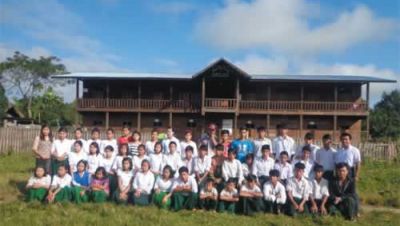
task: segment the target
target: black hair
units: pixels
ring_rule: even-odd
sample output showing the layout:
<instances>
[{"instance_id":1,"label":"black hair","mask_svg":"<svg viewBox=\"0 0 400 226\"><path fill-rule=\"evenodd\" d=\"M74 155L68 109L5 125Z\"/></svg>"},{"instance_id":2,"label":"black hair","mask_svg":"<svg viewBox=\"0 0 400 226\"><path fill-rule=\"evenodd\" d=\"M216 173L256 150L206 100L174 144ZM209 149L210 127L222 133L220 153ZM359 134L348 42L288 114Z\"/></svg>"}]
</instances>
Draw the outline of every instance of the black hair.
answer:
<instances>
[{"instance_id":1,"label":"black hair","mask_svg":"<svg viewBox=\"0 0 400 226\"><path fill-rule=\"evenodd\" d=\"M345 132L341 134L340 136L341 140L342 138L348 136L351 141L352 139L352 135L349 133Z\"/></svg>"},{"instance_id":2,"label":"black hair","mask_svg":"<svg viewBox=\"0 0 400 226\"><path fill-rule=\"evenodd\" d=\"M229 178L227 181L227 183L232 183L236 184L236 180L233 178Z\"/></svg>"},{"instance_id":3,"label":"black hair","mask_svg":"<svg viewBox=\"0 0 400 226\"><path fill-rule=\"evenodd\" d=\"M175 141L171 141L168 146L170 147L172 144L176 146L177 146L176 142Z\"/></svg>"},{"instance_id":4,"label":"black hair","mask_svg":"<svg viewBox=\"0 0 400 226\"><path fill-rule=\"evenodd\" d=\"M137 149L143 148L145 150L146 149L144 144L139 144L141 145L138 145Z\"/></svg>"},{"instance_id":5,"label":"black hair","mask_svg":"<svg viewBox=\"0 0 400 226\"><path fill-rule=\"evenodd\" d=\"M77 161L79 162L75 165L78 167L81 163L84 164L86 170L88 162L87 161L82 159L83 160Z\"/></svg>"},{"instance_id":6,"label":"black hair","mask_svg":"<svg viewBox=\"0 0 400 226\"><path fill-rule=\"evenodd\" d=\"M234 148L229 148L228 150L228 154L230 154L231 153L236 155L236 151L237 152Z\"/></svg>"},{"instance_id":7,"label":"black hair","mask_svg":"<svg viewBox=\"0 0 400 226\"><path fill-rule=\"evenodd\" d=\"M158 141L157 141L154 146L154 150L156 146L159 145L160 145L161 149L160 152L164 151L163 150L163 147L162 142Z\"/></svg>"},{"instance_id":8,"label":"black hair","mask_svg":"<svg viewBox=\"0 0 400 226\"><path fill-rule=\"evenodd\" d=\"M249 129L245 126L241 126L239 129L239 131L245 130L248 131Z\"/></svg>"},{"instance_id":9,"label":"black hair","mask_svg":"<svg viewBox=\"0 0 400 226\"><path fill-rule=\"evenodd\" d=\"M251 153L250 153L246 155L245 159L248 160L246 159L250 159L254 160L254 155Z\"/></svg>"},{"instance_id":10,"label":"black hair","mask_svg":"<svg viewBox=\"0 0 400 226\"><path fill-rule=\"evenodd\" d=\"M222 130L221 133L221 135L225 134L229 134L228 135L230 134L229 131L229 130Z\"/></svg>"},{"instance_id":11,"label":"black hair","mask_svg":"<svg viewBox=\"0 0 400 226\"><path fill-rule=\"evenodd\" d=\"M128 144L124 143L122 144L120 144L119 147L118 154L121 155L123 155L121 153L122 147L126 147L127 153L126 152L127 156L129 152L129 148Z\"/></svg>"},{"instance_id":12,"label":"black hair","mask_svg":"<svg viewBox=\"0 0 400 226\"><path fill-rule=\"evenodd\" d=\"M175 173L171 166L167 165L165 167L164 165L163 171L168 170L170 172L169 179L174 178L174 175Z\"/></svg>"},{"instance_id":13,"label":"black hair","mask_svg":"<svg viewBox=\"0 0 400 226\"><path fill-rule=\"evenodd\" d=\"M341 163L337 163L335 167L336 167L336 170L340 169L345 167L346 168L349 170L349 168L350 168L348 164L344 162L339 162Z\"/></svg>"},{"instance_id":14,"label":"black hair","mask_svg":"<svg viewBox=\"0 0 400 226\"><path fill-rule=\"evenodd\" d=\"M246 179L248 182L253 182L257 180L257 177L255 175L251 174L249 174Z\"/></svg>"},{"instance_id":15,"label":"black hair","mask_svg":"<svg viewBox=\"0 0 400 226\"><path fill-rule=\"evenodd\" d=\"M91 134L96 133L94 132L100 133L100 130L96 127L92 129Z\"/></svg>"},{"instance_id":16,"label":"black hair","mask_svg":"<svg viewBox=\"0 0 400 226\"><path fill-rule=\"evenodd\" d=\"M96 179L103 179L108 177L107 173L104 167L98 167L93 175L93 178ZM103 178L96 178L96 175L98 172L102 172L103 176Z\"/></svg>"},{"instance_id":17,"label":"black hair","mask_svg":"<svg viewBox=\"0 0 400 226\"><path fill-rule=\"evenodd\" d=\"M190 145L188 145L185 149L185 153L189 151L191 151L193 153L194 152L194 148Z\"/></svg>"},{"instance_id":18,"label":"black hair","mask_svg":"<svg viewBox=\"0 0 400 226\"><path fill-rule=\"evenodd\" d=\"M103 149L106 150L110 150L112 153L114 150L113 146L109 145L108 145Z\"/></svg>"},{"instance_id":19,"label":"black hair","mask_svg":"<svg viewBox=\"0 0 400 226\"><path fill-rule=\"evenodd\" d=\"M113 133L114 134L115 133L114 130L115 129L109 128L105 131L109 132L109 131Z\"/></svg>"},{"instance_id":20,"label":"black hair","mask_svg":"<svg viewBox=\"0 0 400 226\"><path fill-rule=\"evenodd\" d=\"M276 129L287 129L288 128L286 124L284 123L279 123L281 124L277 124Z\"/></svg>"},{"instance_id":21,"label":"black hair","mask_svg":"<svg viewBox=\"0 0 400 226\"><path fill-rule=\"evenodd\" d=\"M315 138L313 133L309 132L308 131L305 135L304 139L309 140L313 140Z\"/></svg>"},{"instance_id":22,"label":"black hair","mask_svg":"<svg viewBox=\"0 0 400 226\"><path fill-rule=\"evenodd\" d=\"M215 148L217 151L223 151L224 150L224 146L223 145L219 143L219 144L216 145Z\"/></svg>"},{"instance_id":23,"label":"black hair","mask_svg":"<svg viewBox=\"0 0 400 226\"><path fill-rule=\"evenodd\" d=\"M75 129L74 132L79 131L82 133L83 132L81 128L79 127Z\"/></svg>"},{"instance_id":24,"label":"black hair","mask_svg":"<svg viewBox=\"0 0 400 226\"><path fill-rule=\"evenodd\" d=\"M210 183L214 184L214 182L215 182L213 178L209 177L208 179L207 177L206 184Z\"/></svg>"},{"instance_id":25,"label":"black hair","mask_svg":"<svg viewBox=\"0 0 400 226\"><path fill-rule=\"evenodd\" d=\"M74 143L74 145L77 144L81 147L83 146L83 144L81 140L76 140Z\"/></svg>"},{"instance_id":26,"label":"black hair","mask_svg":"<svg viewBox=\"0 0 400 226\"><path fill-rule=\"evenodd\" d=\"M286 151L282 151L281 153L280 151L280 156L284 155L289 156L288 152Z\"/></svg>"},{"instance_id":27,"label":"black hair","mask_svg":"<svg viewBox=\"0 0 400 226\"><path fill-rule=\"evenodd\" d=\"M139 140L141 140L141 133L138 131L136 130L132 132L132 138L134 134L140 135L139 136Z\"/></svg>"},{"instance_id":28,"label":"black hair","mask_svg":"<svg viewBox=\"0 0 400 226\"><path fill-rule=\"evenodd\" d=\"M304 147L303 145L302 152L308 151L309 152L313 151L311 150L311 146L309 145L305 145Z\"/></svg>"},{"instance_id":29,"label":"black hair","mask_svg":"<svg viewBox=\"0 0 400 226\"><path fill-rule=\"evenodd\" d=\"M141 166L145 163L147 163L150 171L151 167L151 165L149 160L145 159L143 161L142 159Z\"/></svg>"},{"instance_id":30,"label":"black hair","mask_svg":"<svg viewBox=\"0 0 400 226\"><path fill-rule=\"evenodd\" d=\"M133 166L132 159L128 157L124 157L122 160L122 166L124 162L127 161L129 162L129 168L127 169L132 170Z\"/></svg>"},{"instance_id":31,"label":"black hair","mask_svg":"<svg viewBox=\"0 0 400 226\"><path fill-rule=\"evenodd\" d=\"M99 146L97 142L92 142L89 146L89 151L88 149L90 155L90 146L92 146L93 145L96 149L96 155L98 155L100 153Z\"/></svg>"},{"instance_id":32,"label":"black hair","mask_svg":"<svg viewBox=\"0 0 400 226\"><path fill-rule=\"evenodd\" d=\"M262 145L261 150L262 151L266 150L270 151L271 149L270 150L270 145L266 144L264 145Z\"/></svg>"},{"instance_id":33,"label":"black hair","mask_svg":"<svg viewBox=\"0 0 400 226\"><path fill-rule=\"evenodd\" d=\"M180 173L178 174L181 174L185 172L188 173L189 171L187 167L183 166L181 167L180 167L178 172Z\"/></svg>"},{"instance_id":34,"label":"black hair","mask_svg":"<svg viewBox=\"0 0 400 226\"><path fill-rule=\"evenodd\" d=\"M39 166L36 166L33 173L34 177L38 178L37 177L39 176L37 176L36 171L38 168L42 168L44 171L43 177L47 176L46 168L42 165L37 165Z\"/></svg>"},{"instance_id":35,"label":"black hair","mask_svg":"<svg viewBox=\"0 0 400 226\"><path fill-rule=\"evenodd\" d=\"M199 148L200 152L202 150L207 150L208 152L208 148L207 145L203 144L202 145L201 144Z\"/></svg>"},{"instance_id":36,"label":"black hair","mask_svg":"<svg viewBox=\"0 0 400 226\"><path fill-rule=\"evenodd\" d=\"M68 131L65 127L61 127L58 129L58 133L59 133L63 132L68 133Z\"/></svg>"},{"instance_id":37,"label":"black hair","mask_svg":"<svg viewBox=\"0 0 400 226\"><path fill-rule=\"evenodd\" d=\"M47 128L49 129L49 135L48 133L49 139L52 143L53 139L53 136L51 128L48 126L50 125L44 124L41 126L39 138L43 141L45 138L43 132L44 129Z\"/></svg>"},{"instance_id":38,"label":"black hair","mask_svg":"<svg viewBox=\"0 0 400 226\"><path fill-rule=\"evenodd\" d=\"M270 177L274 176L279 177L280 175L280 174L279 170L275 169L273 169L269 171L269 175Z\"/></svg>"},{"instance_id":39,"label":"black hair","mask_svg":"<svg viewBox=\"0 0 400 226\"><path fill-rule=\"evenodd\" d=\"M315 164L313 168L314 173L315 172L319 171L323 171L324 170L323 166L319 164Z\"/></svg>"},{"instance_id":40,"label":"black hair","mask_svg":"<svg viewBox=\"0 0 400 226\"><path fill-rule=\"evenodd\" d=\"M265 131L266 130L264 126L261 126L257 128L257 130L258 132L263 131Z\"/></svg>"},{"instance_id":41,"label":"black hair","mask_svg":"<svg viewBox=\"0 0 400 226\"><path fill-rule=\"evenodd\" d=\"M299 162L298 161L295 165L295 169L305 169L305 165L303 163Z\"/></svg>"},{"instance_id":42,"label":"black hair","mask_svg":"<svg viewBox=\"0 0 400 226\"><path fill-rule=\"evenodd\" d=\"M333 137L329 134L325 134L324 136L323 134L322 140L331 140L332 138Z\"/></svg>"}]
</instances>

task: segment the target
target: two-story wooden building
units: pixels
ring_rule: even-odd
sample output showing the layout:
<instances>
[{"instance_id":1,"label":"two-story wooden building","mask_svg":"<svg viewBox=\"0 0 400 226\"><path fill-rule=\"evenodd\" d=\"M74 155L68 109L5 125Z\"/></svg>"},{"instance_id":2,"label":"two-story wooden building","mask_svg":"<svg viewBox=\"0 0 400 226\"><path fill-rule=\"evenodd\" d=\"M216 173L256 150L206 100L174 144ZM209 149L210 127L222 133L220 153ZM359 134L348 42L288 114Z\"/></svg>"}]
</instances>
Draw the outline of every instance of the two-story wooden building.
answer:
<instances>
[{"instance_id":1,"label":"two-story wooden building","mask_svg":"<svg viewBox=\"0 0 400 226\"><path fill-rule=\"evenodd\" d=\"M330 133L336 136L343 130L350 130L354 135L356 139L360 138L362 131L362 120L366 121L364 130L368 130L369 89L370 83L381 82L397 82L391 80L362 76L292 75L251 75L224 59L220 59L195 74L108 73L74 73L55 77L62 78L76 79L76 85L77 111L83 116L83 125L90 127L121 127L124 123L140 130L145 130L153 128L155 122L160 122L162 127L172 126L177 129L178 133L190 126L196 132L203 131L208 123L213 122L223 128L235 131L239 127L246 124L251 127L263 126L267 128L270 135L274 136L276 124L285 123L290 127L292 136L301 137L306 131L313 130L319 138L324 133Z\"/></svg>"}]
</instances>

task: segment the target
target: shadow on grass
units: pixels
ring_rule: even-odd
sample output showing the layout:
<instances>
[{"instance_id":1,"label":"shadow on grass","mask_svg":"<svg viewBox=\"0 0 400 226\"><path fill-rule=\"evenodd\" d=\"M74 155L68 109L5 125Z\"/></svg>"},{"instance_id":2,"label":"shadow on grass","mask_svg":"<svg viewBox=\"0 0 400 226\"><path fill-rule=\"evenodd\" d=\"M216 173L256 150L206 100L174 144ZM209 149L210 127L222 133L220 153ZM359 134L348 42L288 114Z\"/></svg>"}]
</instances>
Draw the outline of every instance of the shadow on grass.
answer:
<instances>
[{"instance_id":1,"label":"shadow on grass","mask_svg":"<svg viewBox=\"0 0 400 226\"><path fill-rule=\"evenodd\" d=\"M25 196L24 194L26 193L26 186L27 182L25 181L23 181L11 179L9 182L9 186L10 185L17 188L19 192L19 194L17 194L17 198L20 200L24 200Z\"/></svg>"}]
</instances>

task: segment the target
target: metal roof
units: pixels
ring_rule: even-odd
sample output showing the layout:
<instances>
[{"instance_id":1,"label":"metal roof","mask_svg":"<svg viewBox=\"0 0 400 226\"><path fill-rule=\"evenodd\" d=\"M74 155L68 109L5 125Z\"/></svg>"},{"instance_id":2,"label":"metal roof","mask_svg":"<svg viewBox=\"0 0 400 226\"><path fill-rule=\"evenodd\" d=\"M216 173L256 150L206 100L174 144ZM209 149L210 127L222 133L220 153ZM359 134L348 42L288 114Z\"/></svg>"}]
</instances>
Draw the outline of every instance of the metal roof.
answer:
<instances>
[{"instance_id":1,"label":"metal roof","mask_svg":"<svg viewBox=\"0 0 400 226\"><path fill-rule=\"evenodd\" d=\"M365 82L388 83L396 83L397 81L395 80L383 79L375 77L368 76L348 75L252 75L251 80L263 81L267 80L268 81L288 81L292 82L301 81L324 82L358 82L362 83Z\"/></svg>"}]
</instances>

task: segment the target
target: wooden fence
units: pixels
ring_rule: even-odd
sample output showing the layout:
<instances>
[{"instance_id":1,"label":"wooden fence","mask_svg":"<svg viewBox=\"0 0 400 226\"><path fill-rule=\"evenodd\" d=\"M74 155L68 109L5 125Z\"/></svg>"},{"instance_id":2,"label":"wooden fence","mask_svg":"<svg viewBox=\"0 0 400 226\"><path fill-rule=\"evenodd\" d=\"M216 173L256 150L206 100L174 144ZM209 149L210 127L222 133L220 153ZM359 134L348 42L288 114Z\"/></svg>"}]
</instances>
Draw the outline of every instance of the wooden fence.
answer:
<instances>
[{"instance_id":1,"label":"wooden fence","mask_svg":"<svg viewBox=\"0 0 400 226\"><path fill-rule=\"evenodd\" d=\"M7 127L5 128L0 128L0 154L10 152L27 152L31 151L32 146L34 138L39 134L40 128ZM360 149L363 158L373 159L378 160L393 160L400 157L399 149L399 145L391 142L387 143L380 143L364 142L355 145ZM149 140L151 132L150 128L141 130L142 140ZM83 135L86 140L90 137L90 129L83 129ZM69 137L73 137L73 128L68 129L70 132ZM115 136L118 137L121 135L121 131L115 131ZM303 139L301 138L296 138L296 143L301 143ZM100 133L103 140L105 138L105 134L104 130ZM317 145L321 145L320 141L317 141ZM53 129L55 134L56 129Z\"/></svg>"}]
</instances>

